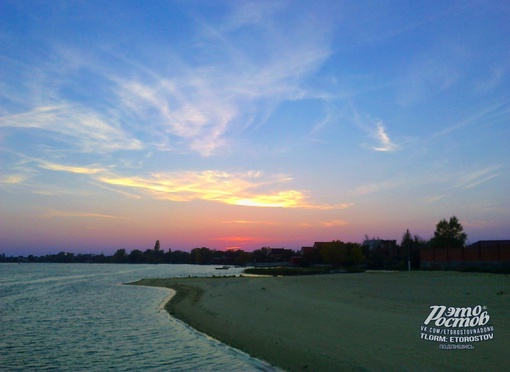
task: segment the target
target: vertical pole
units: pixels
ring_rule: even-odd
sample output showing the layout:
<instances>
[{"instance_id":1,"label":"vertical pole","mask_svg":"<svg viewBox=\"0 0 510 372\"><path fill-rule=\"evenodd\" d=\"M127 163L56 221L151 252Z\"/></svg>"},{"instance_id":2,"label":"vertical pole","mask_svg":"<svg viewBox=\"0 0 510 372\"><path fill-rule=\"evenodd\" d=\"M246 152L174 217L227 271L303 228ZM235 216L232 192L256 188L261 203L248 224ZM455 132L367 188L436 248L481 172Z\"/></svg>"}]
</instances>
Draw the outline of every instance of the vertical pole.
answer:
<instances>
[{"instance_id":1,"label":"vertical pole","mask_svg":"<svg viewBox=\"0 0 510 372\"><path fill-rule=\"evenodd\" d=\"M408 271L411 271L410 253L410 242L408 238L407 244L407 248L408 264ZM410 238L409 230L407 228L407 237Z\"/></svg>"}]
</instances>

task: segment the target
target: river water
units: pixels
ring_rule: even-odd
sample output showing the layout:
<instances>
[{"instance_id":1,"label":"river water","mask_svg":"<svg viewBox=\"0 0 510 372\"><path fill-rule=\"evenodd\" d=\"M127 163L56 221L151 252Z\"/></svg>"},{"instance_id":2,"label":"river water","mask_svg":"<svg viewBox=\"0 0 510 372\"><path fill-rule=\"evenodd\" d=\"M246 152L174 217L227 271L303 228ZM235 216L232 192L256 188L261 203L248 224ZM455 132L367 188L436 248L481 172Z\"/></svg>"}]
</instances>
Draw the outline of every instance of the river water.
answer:
<instances>
[{"instance_id":1,"label":"river water","mask_svg":"<svg viewBox=\"0 0 510 372\"><path fill-rule=\"evenodd\" d=\"M200 276L212 276L221 273L210 266L184 265L118 265L96 264L0 264L0 371L89 371L93 370L136 371L275 371L271 366L193 330L164 311L163 306L172 291L164 289L121 285L144 278ZM241 270L233 268L220 274L238 274Z\"/></svg>"}]
</instances>

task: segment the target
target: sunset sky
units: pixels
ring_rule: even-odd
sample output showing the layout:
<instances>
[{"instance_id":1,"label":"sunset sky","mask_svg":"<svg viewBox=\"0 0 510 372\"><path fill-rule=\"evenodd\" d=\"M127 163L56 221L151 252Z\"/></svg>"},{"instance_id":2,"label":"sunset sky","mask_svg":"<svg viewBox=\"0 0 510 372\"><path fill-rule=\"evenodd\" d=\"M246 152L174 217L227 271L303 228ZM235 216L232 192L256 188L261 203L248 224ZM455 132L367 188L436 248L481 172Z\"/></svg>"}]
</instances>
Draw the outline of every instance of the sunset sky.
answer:
<instances>
[{"instance_id":1,"label":"sunset sky","mask_svg":"<svg viewBox=\"0 0 510 372\"><path fill-rule=\"evenodd\" d=\"M159 238L162 249L189 250L196 247L256 249L265 246L299 249L316 241L340 240L362 242L365 235L400 241L406 230L429 240L439 220L457 215L470 241L510 238L510 2L497 0L429 1L91 1L0 1L0 254L17 255L71 252L111 254L120 248L146 250Z\"/></svg>"}]
</instances>

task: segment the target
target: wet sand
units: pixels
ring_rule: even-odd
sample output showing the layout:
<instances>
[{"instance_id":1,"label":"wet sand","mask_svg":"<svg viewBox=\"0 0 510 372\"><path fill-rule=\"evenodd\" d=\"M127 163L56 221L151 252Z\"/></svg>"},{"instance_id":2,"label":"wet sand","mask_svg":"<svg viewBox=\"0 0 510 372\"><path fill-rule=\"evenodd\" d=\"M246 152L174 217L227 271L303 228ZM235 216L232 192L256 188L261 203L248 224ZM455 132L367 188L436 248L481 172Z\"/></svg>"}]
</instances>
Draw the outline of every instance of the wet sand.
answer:
<instances>
[{"instance_id":1,"label":"wet sand","mask_svg":"<svg viewBox=\"0 0 510 372\"><path fill-rule=\"evenodd\" d=\"M369 272L356 274L343 274L291 277L254 278L250 277L165 279L145 279L135 284L166 287L176 290L176 294L165 307L170 313L198 330L285 370L293 371L408 370L418 371L431 370L504 370L510 363L507 350L510 343L510 279L508 275L444 272ZM420 327L429 313L431 304L461 307L485 305L491 318L490 323L494 328L494 340L473 343L474 350L439 350L439 343L420 339Z\"/></svg>"}]
</instances>

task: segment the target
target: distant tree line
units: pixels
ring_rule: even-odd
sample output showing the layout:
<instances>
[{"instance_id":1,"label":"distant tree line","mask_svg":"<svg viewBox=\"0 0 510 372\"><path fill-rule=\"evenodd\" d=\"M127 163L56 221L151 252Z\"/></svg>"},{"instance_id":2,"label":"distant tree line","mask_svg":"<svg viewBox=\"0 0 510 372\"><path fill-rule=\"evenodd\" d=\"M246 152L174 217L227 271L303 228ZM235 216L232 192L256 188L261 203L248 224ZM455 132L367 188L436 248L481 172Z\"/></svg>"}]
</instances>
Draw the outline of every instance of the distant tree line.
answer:
<instances>
[{"instance_id":1,"label":"distant tree line","mask_svg":"<svg viewBox=\"0 0 510 372\"><path fill-rule=\"evenodd\" d=\"M169 249L165 251L161 249L159 240L157 240L153 249L148 249L144 250L134 249L128 253L126 249L118 249L113 255L109 256L102 254L76 254L68 252L60 252L56 254L49 254L42 256L29 255L28 257L19 256L15 257L6 257L4 253L0 255L0 262L21 262L60 263L103 263L126 264L192 264L209 265L213 264L222 265L245 265L254 262L268 262L272 260L267 253L271 249L266 247L250 252L246 252L242 250L228 250L224 251L211 249L206 247L194 248L190 252L178 250L173 250ZM292 254L280 258L281 261L290 261L290 255L295 253L291 250Z\"/></svg>"},{"instance_id":2,"label":"distant tree line","mask_svg":"<svg viewBox=\"0 0 510 372\"><path fill-rule=\"evenodd\" d=\"M349 268L363 267L373 269L390 269L395 270L412 268L416 269L420 267L420 250L430 248L447 248L464 247L467 237L457 217L453 216L448 220L442 219L437 225L433 236L428 242L417 235L413 235L407 230L403 235L399 245L394 241L384 241L374 237L371 241L392 242L396 243L375 248L357 243L345 242L338 240L322 243L315 249L304 252L287 249L275 249L280 252L275 257L273 248L263 247L252 252L246 252L242 250L230 250L224 251L212 249L206 247L194 248L190 252L178 250L162 250L158 239L153 248L144 250L135 249L128 253L125 249L118 249L111 257L103 254L77 254L66 252L41 256L30 255L26 257L6 257L4 253L0 255L0 262L21 262L76 263L152 264L159 264L242 265L280 262L289 263L293 257L300 257L297 264L303 267L321 265L328 265L335 268Z\"/></svg>"}]
</instances>

